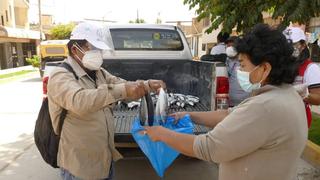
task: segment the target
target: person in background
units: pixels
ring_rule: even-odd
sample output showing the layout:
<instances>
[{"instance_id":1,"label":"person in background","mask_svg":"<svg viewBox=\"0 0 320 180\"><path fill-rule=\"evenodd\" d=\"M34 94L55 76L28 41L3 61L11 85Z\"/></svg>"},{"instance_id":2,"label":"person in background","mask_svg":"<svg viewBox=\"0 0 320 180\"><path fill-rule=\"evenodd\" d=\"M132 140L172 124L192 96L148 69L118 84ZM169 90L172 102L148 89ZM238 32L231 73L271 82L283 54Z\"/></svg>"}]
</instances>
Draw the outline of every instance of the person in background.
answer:
<instances>
[{"instance_id":1,"label":"person in background","mask_svg":"<svg viewBox=\"0 0 320 180\"><path fill-rule=\"evenodd\" d=\"M229 86L229 96L230 106L232 107L236 106L242 102L245 99L249 97L249 93L244 91L240 86L237 77L237 71L240 67L240 63L238 59L238 54L234 47L234 43L237 38L236 36L232 36L227 39L226 44L226 51L227 57L226 62L226 66L228 74Z\"/></svg>"},{"instance_id":2,"label":"person in background","mask_svg":"<svg viewBox=\"0 0 320 180\"><path fill-rule=\"evenodd\" d=\"M61 176L63 180L74 180L85 179L96 180L101 179L112 180L114 175L113 163L122 157L115 147L114 140L114 120L112 110L115 103L124 100L136 100L142 97L149 91L156 91L161 87L165 88L165 84L160 80L154 80L130 82L112 75L100 66L103 64L102 51L109 48L98 34L102 30L90 23L81 23L73 29L70 40L68 44L69 56L64 62L70 66L78 77L77 80L73 74L63 67L58 67L49 75L48 87L49 111L55 133L57 133L60 115L63 109L67 109L67 114L61 132L57 160L58 165L61 171Z\"/></svg>"},{"instance_id":3,"label":"person in background","mask_svg":"<svg viewBox=\"0 0 320 180\"><path fill-rule=\"evenodd\" d=\"M298 62L300 66L298 71L299 73L294 82L295 87L296 89L303 99L305 103L305 107L307 116L308 127L310 128L312 119L312 115L310 105L320 105L320 67L316 64L311 61L310 56L310 52L307 46L306 41L306 36L302 29L298 27L289 27L283 32L287 38L289 40L293 43L294 51L292 55L297 58L297 62Z\"/></svg>"},{"instance_id":4,"label":"person in background","mask_svg":"<svg viewBox=\"0 0 320 180\"><path fill-rule=\"evenodd\" d=\"M265 24L258 24L249 32L240 39L235 42L235 48L239 54L240 68L237 72L237 77L242 88L248 92L252 92L252 96L228 111L190 112L190 117L195 123L214 128L209 133L201 135L191 135L178 133L165 128L162 126L146 126L142 133L147 135L154 141L162 141L183 154L201 159L206 161L220 163L219 168L219 180L290 180L294 179L300 157L306 145L308 132L304 104L299 95L293 87L292 84L297 74L296 60L292 56L293 48L284 35L279 31L271 28ZM177 120L187 113L174 113Z\"/></svg>"},{"instance_id":5,"label":"person in background","mask_svg":"<svg viewBox=\"0 0 320 180\"><path fill-rule=\"evenodd\" d=\"M226 54L226 45L225 43L228 38L229 38L229 34L228 33L220 32L217 37L217 40L218 44L212 48L210 54L213 55L217 55Z\"/></svg>"}]
</instances>

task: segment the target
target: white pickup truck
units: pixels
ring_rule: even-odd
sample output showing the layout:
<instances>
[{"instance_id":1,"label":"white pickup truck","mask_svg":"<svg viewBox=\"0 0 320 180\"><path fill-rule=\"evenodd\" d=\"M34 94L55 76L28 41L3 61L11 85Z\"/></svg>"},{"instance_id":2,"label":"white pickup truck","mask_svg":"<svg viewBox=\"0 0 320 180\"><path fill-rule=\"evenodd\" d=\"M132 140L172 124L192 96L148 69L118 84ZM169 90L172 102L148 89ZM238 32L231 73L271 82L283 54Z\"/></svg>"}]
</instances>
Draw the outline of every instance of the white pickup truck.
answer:
<instances>
[{"instance_id":1,"label":"white pickup truck","mask_svg":"<svg viewBox=\"0 0 320 180\"><path fill-rule=\"evenodd\" d=\"M148 79L160 79L166 81L168 92L177 93L196 96L200 98L200 102L194 106L188 106L175 108L171 108L168 112L185 111L204 111L216 109L224 109L229 107L228 100L228 94L229 86L225 64L220 62L211 62L193 61L190 49L184 34L178 27L166 25L114 25L105 27L102 32L106 42L112 50L104 52L104 58L103 67L113 74L127 80ZM115 141L117 147L134 147L135 143L130 133L131 125L134 118L138 114L139 108L129 108L122 104L114 107L115 127ZM46 93L47 74L53 66L57 66L57 63L50 62L46 64L44 82L44 93ZM208 131L207 127L196 126L194 132L197 134L204 133Z\"/></svg>"}]
</instances>

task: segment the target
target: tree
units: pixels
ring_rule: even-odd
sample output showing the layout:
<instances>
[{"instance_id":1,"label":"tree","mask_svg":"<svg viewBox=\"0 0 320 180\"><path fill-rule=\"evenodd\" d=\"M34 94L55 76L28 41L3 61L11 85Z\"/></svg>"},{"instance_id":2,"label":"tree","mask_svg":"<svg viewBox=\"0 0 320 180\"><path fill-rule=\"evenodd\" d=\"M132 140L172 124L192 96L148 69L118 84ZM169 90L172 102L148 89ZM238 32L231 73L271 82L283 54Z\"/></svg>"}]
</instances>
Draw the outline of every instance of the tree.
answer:
<instances>
[{"instance_id":1,"label":"tree","mask_svg":"<svg viewBox=\"0 0 320 180\"><path fill-rule=\"evenodd\" d=\"M222 31L230 33L235 26L238 32L244 31L245 32L258 23L263 22L263 16L262 12L267 12L271 14L273 19L281 18L281 23L280 28L283 28L287 26L292 22L296 22L305 24L312 17L317 17L320 13L320 0L235 0L184 0L184 4L188 4L190 9L196 8L196 13L199 14L197 19L200 20L209 16L212 23L210 28L206 31L209 33L214 29L218 29L219 25L222 25Z\"/></svg>"},{"instance_id":2,"label":"tree","mask_svg":"<svg viewBox=\"0 0 320 180\"><path fill-rule=\"evenodd\" d=\"M156 24L161 24L162 22L163 21L159 18L156 19Z\"/></svg>"},{"instance_id":3,"label":"tree","mask_svg":"<svg viewBox=\"0 0 320 180\"><path fill-rule=\"evenodd\" d=\"M147 22L143 19L141 19L137 18L137 19L133 21L134 20L130 20L129 23L133 23L140 24L145 23Z\"/></svg>"},{"instance_id":4,"label":"tree","mask_svg":"<svg viewBox=\"0 0 320 180\"><path fill-rule=\"evenodd\" d=\"M58 25L52 28L50 32L51 38L54 39L69 39L71 35L71 33L73 29L75 26L75 24L71 23L69 24L67 24L63 25L65 24Z\"/></svg>"}]
</instances>

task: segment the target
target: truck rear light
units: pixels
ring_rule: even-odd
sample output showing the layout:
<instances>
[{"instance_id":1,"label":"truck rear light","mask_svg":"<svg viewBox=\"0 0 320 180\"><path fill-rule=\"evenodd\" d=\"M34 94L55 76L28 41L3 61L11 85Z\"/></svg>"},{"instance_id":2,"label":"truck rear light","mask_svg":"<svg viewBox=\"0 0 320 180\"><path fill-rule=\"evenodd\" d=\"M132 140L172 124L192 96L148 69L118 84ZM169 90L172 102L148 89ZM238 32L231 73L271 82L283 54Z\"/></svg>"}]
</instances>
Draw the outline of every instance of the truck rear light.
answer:
<instances>
[{"instance_id":1,"label":"truck rear light","mask_svg":"<svg viewBox=\"0 0 320 180\"><path fill-rule=\"evenodd\" d=\"M216 92L218 94L228 94L229 92L229 82L227 77L217 77L217 81Z\"/></svg>"},{"instance_id":2,"label":"truck rear light","mask_svg":"<svg viewBox=\"0 0 320 180\"><path fill-rule=\"evenodd\" d=\"M229 107L229 94L228 96L229 90L229 84L228 77L217 77L216 95L215 101L216 105L216 109L228 109Z\"/></svg>"},{"instance_id":3,"label":"truck rear light","mask_svg":"<svg viewBox=\"0 0 320 180\"><path fill-rule=\"evenodd\" d=\"M45 77L44 77L42 81L43 85L43 94L46 95L47 95L47 86L49 77L47 76Z\"/></svg>"}]
</instances>

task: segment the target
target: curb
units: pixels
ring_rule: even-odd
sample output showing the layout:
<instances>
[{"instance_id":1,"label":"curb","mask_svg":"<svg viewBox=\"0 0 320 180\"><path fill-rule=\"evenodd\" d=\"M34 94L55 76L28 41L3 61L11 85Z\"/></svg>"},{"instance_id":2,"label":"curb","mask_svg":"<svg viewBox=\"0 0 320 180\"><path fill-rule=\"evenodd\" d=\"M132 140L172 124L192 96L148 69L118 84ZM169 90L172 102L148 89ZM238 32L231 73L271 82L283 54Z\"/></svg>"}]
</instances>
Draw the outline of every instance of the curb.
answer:
<instances>
[{"instance_id":1,"label":"curb","mask_svg":"<svg viewBox=\"0 0 320 180\"><path fill-rule=\"evenodd\" d=\"M315 167L315 168L320 169L320 146L314 143L309 140L308 141L304 150L303 155L302 153L302 158Z\"/></svg>"},{"instance_id":2,"label":"curb","mask_svg":"<svg viewBox=\"0 0 320 180\"><path fill-rule=\"evenodd\" d=\"M30 65L26 65L28 66L23 66L15 68L11 68L0 70L0 75L8 74L17 72L25 70L33 70L37 68L35 68Z\"/></svg>"}]
</instances>

